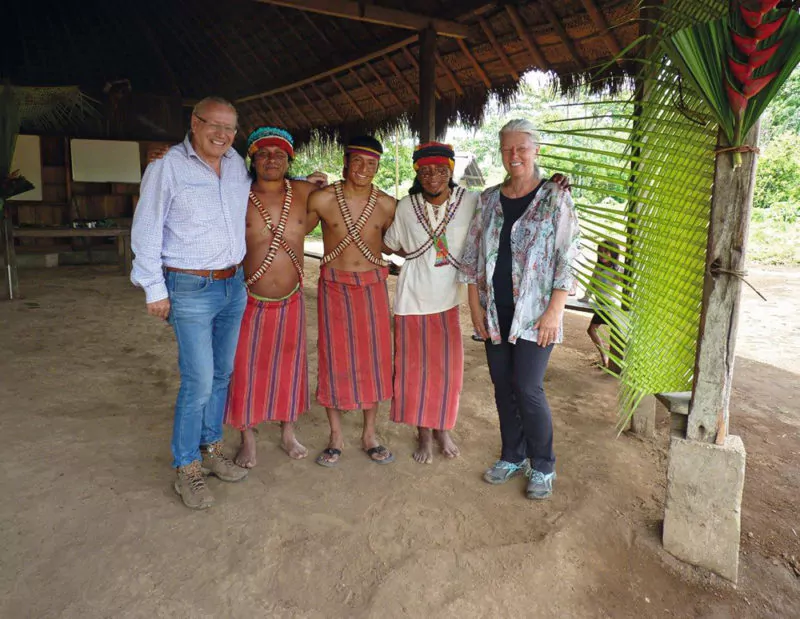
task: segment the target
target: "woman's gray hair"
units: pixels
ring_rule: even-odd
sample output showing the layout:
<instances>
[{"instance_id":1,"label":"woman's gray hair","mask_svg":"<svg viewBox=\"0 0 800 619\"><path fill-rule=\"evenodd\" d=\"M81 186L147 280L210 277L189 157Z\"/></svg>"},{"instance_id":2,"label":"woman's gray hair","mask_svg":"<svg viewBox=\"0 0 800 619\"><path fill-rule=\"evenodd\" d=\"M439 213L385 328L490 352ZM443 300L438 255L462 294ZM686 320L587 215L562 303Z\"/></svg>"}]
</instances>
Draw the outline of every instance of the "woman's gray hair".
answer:
<instances>
[{"instance_id":1,"label":"woman's gray hair","mask_svg":"<svg viewBox=\"0 0 800 619\"><path fill-rule=\"evenodd\" d=\"M499 131L498 136L501 141L504 133L523 133L527 134L534 145L538 146L540 142L539 135L533 123L526 119L512 119L505 124ZM537 163L534 163L534 174L542 179L543 174L542 170ZM507 174L504 183L510 179L510 175Z\"/></svg>"},{"instance_id":2,"label":"woman's gray hair","mask_svg":"<svg viewBox=\"0 0 800 619\"><path fill-rule=\"evenodd\" d=\"M528 134L531 140L535 144L539 145L539 135L533 123L526 119L512 119L505 124L499 131L499 138L502 138L503 134L515 132Z\"/></svg>"}]
</instances>

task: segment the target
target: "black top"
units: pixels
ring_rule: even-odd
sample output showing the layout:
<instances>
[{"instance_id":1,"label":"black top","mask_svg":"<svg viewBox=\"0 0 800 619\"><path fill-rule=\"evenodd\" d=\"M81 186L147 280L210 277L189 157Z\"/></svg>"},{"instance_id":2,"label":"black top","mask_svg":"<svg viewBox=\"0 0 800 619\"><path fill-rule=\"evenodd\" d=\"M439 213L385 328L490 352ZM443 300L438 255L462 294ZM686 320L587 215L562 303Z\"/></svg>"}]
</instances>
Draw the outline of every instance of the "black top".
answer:
<instances>
[{"instance_id":1,"label":"black top","mask_svg":"<svg viewBox=\"0 0 800 619\"><path fill-rule=\"evenodd\" d=\"M517 198L509 198L501 193L500 198L504 219L500 237L496 264L493 276L493 282L495 297L495 303L498 308L513 309L514 305L512 274L511 231L514 224L523 214L544 182L543 180L535 189L525 196Z\"/></svg>"}]
</instances>

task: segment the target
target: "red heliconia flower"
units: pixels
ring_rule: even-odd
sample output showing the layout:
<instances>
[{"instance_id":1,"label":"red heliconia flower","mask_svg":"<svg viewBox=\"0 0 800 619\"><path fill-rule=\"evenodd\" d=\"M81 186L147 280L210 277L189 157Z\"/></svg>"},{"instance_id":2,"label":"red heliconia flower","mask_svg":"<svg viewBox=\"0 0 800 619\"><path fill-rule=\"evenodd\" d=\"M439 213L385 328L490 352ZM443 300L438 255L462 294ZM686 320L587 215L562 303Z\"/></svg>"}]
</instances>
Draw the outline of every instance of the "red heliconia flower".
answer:
<instances>
[{"instance_id":1,"label":"red heliconia flower","mask_svg":"<svg viewBox=\"0 0 800 619\"><path fill-rule=\"evenodd\" d=\"M757 41L762 41L768 38L777 32L783 24L788 14L788 12L772 22L758 26L755 30L754 37Z\"/></svg>"},{"instance_id":2,"label":"red heliconia flower","mask_svg":"<svg viewBox=\"0 0 800 619\"><path fill-rule=\"evenodd\" d=\"M749 56L755 51L758 42L755 38L745 37L732 30L731 31L731 35L734 43L738 50L744 55Z\"/></svg>"},{"instance_id":3,"label":"red heliconia flower","mask_svg":"<svg viewBox=\"0 0 800 619\"><path fill-rule=\"evenodd\" d=\"M748 101L746 97L736 90L734 86L731 83L729 79L726 79L725 86L728 97L732 110L737 117L746 109Z\"/></svg>"},{"instance_id":4,"label":"red heliconia flower","mask_svg":"<svg viewBox=\"0 0 800 619\"><path fill-rule=\"evenodd\" d=\"M756 50L748 57L747 65L752 71L762 66L771 59L782 44L784 40L780 40L768 48L760 50Z\"/></svg>"},{"instance_id":5,"label":"red heliconia flower","mask_svg":"<svg viewBox=\"0 0 800 619\"><path fill-rule=\"evenodd\" d=\"M764 14L775 8L780 1L781 0L758 0L759 11Z\"/></svg>"},{"instance_id":6,"label":"red heliconia flower","mask_svg":"<svg viewBox=\"0 0 800 619\"><path fill-rule=\"evenodd\" d=\"M744 84L751 79L753 68L746 64L741 63L731 57L728 57L728 65L731 73L739 83Z\"/></svg>"},{"instance_id":7,"label":"red heliconia flower","mask_svg":"<svg viewBox=\"0 0 800 619\"><path fill-rule=\"evenodd\" d=\"M746 9L743 4L740 8L740 12L744 21L751 29L755 29L762 23L763 13L757 11L753 11Z\"/></svg>"},{"instance_id":8,"label":"red heliconia flower","mask_svg":"<svg viewBox=\"0 0 800 619\"><path fill-rule=\"evenodd\" d=\"M743 94L749 99L757 94L776 76L779 71L776 71L765 76L758 78L754 78L743 84Z\"/></svg>"},{"instance_id":9,"label":"red heliconia flower","mask_svg":"<svg viewBox=\"0 0 800 619\"><path fill-rule=\"evenodd\" d=\"M747 8L744 2L740 6L740 12L745 22L750 28L755 29L762 23L765 14L775 8L780 0L762 0L756 3L755 2L756 9ZM748 6L754 6L753 2L748 3Z\"/></svg>"}]
</instances>

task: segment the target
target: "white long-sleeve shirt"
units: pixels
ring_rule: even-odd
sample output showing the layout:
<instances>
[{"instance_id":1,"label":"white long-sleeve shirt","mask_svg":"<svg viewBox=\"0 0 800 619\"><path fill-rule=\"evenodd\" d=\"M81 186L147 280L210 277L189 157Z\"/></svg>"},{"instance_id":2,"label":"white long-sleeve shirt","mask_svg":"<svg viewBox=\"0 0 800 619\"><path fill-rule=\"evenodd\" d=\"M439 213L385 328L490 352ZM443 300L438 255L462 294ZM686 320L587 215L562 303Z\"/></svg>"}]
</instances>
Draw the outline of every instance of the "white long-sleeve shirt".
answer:
<instances>
[{"instance_id":1,"label":"white long-sleeve shirt","mask_svg":"<svg viewBox=\"0 0 800 619\"><path fill-rule=\"evenodd\" d=\"M222 157L220 176L195 153L188 136L182 143L171 148L164 157L149 164L142 180L139 200L134 215L131 239L134 256L131 282L144 289L147 303L168 298L163 271L164 266L186 269L223 269L241 263L245 253L245 218L251 181L242 158L232 148Z\"/></svg>"}]
</instances>

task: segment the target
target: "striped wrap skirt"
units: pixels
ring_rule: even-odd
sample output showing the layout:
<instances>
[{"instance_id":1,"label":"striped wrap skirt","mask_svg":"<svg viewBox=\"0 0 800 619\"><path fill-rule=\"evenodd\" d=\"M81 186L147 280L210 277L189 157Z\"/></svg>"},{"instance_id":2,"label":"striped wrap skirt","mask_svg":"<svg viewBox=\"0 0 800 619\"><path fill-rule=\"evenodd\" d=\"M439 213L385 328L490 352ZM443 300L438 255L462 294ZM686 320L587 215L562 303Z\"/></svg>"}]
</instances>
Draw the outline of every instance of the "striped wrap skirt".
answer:
<instances>
[{"instance_id":1,"label":"striped wrap skirt","mask_svg":"<svg viewBox=\"0 0 800 619\"><path fill-rule=\"evenodd\" d=\"M285 300L274 301L262 301L248 295L246 308L243 316L226 406L225 423L241 430L265 421L292 422L310 406L304 296L301 288Z\"/></svg>"},{"instance_id":2,"label":"striped wrap skirt","mask_svg":"<svg viewBox=\"0 0 800 619\"><path fill-rule=\"evenodd\" d=\"M316 400L324 407L345 410L365 409L392 397L392 348L388 292L386 281L389 271L385 267L363 272L342 271L324 265L320 271L318 290L318 382Z\"/></svg>"},{"instance_id":3,"label":"striped wrap skirt","mask_svg":"<svg viewBox=\"0 0 800 619\"><path fill-rule=\"evenodd\" d=\"M458 306L443 312L425 315L395 315L394 395L390 416L392 421L435 430L451 430L455 425L463 383L464 354Z\"/></svg>"}]
</instances>

